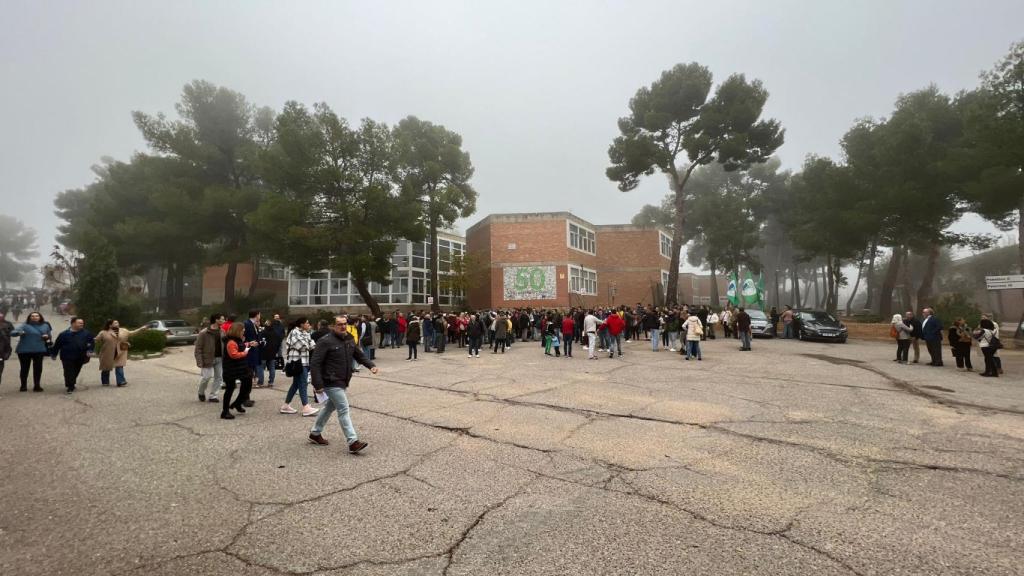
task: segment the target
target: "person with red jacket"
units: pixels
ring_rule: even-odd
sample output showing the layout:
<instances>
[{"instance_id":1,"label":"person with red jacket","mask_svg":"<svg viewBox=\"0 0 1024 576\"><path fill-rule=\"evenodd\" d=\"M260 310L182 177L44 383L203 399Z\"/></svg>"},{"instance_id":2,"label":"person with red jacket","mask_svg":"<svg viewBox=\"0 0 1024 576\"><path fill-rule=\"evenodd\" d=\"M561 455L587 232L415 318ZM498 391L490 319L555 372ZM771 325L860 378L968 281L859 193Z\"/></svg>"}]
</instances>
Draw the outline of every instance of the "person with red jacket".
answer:
<instances>
[{"instance_id":1,"label":"person with red jacket","mask_svg":"<svg viewBox=\"0 0 1024 576\"><path fill-rule=\"evenodd\" d=\"M619 358L622 356L622 334L625 328L625 322L618 313L613 311L604 321L608 331L609 351L609 357L613 358L617 350Z\"/></svg>"},{"instance_id":2,"label":"person with red jacket","mask_svg":"<svg viewBox=\"0 0 1024 576\"><path fill-rule=\"evenodd\" d=\"M408 320L403 313L399 312L397 315L397 327L398 339L397 346L401 346L404 342L408 324Z\"/></svg>"},{"instance_id":3,"label":"person with red jacket","mask_svg":"<svg viewBox=\"0 0 1024 576\"><path fill-rule=\"evenodd\" d=\"M574 321L571 314L566 314L562 320L562 339L565 352L565 357L568 358L572 357L572 344L574 332Z\"/></svg>"}]
</instances>

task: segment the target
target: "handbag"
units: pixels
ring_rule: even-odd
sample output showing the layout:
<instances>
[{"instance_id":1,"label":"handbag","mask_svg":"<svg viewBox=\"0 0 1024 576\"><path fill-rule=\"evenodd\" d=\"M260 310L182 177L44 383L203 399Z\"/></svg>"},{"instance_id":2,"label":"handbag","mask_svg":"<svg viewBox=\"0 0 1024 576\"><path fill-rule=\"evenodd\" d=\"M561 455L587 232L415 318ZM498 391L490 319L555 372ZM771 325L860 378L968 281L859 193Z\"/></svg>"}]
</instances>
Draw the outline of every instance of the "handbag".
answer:
<instances>
[{"instance_id":1,"label":"handbag","mask_svg":"<svg viewBox=\"0 0 1024 576\"><path fill-rule=\"evenodd\" d=\"M998 337L993 334L989 340L989 347L993 348L994 350L998 350L1003 348L1001 341Z\"/></svg>"},{"instance_id":2,"label":"handbag","mask_svg":"<svg viewBox=\"0 0 1024 576\"><path fill-rule=\"evenodd\" d=\"M284 365L284 371L286 376L293 377L298 375L302 369L302 365L301 360L294 360ZM283 363L283 359L281 359Z\"/></svg>"}]
</instances>

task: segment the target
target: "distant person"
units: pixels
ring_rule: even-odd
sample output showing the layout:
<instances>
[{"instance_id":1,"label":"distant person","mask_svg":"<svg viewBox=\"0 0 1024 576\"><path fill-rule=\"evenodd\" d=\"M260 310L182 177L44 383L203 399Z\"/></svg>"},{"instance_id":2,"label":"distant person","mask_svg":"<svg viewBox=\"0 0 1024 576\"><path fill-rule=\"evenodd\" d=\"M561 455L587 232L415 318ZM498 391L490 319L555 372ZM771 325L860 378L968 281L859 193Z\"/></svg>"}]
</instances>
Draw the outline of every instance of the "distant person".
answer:
<instances>
[{"instance_id":1,"label":"distant person","mask_svg":"<svg viewBox=\"0 0 1024 576\"><path fill-rule=\"evenodd\" d=\"M736 332L741 342L741 351L751 351L751 317L741 306L735 316Z\"/></svg>"},{"instance_id":2,"label":"distant person","mask_svg":"<svg viewBox=\"0 0 1024 576\"><path fill-rule=\"evenodd\" d=\"M259 345L262 341L261 334L262 330L261 325L261 313L256 310L251 310L248 315L248 319L244 323L244 331L243 336L250 349L246 359L250 371L253 375L254 385L258 388L264 387L264 370L263 372ZM245 406L252 406L249 402Z\"/></svg>"},{"instance_id":3,"label":"distant person","mask_svg":"<svg viewBox=\"0 0 1024 576\"><path fill-rule=\"evenodd\" d=\"M890 334L896 339L897 347L896 357L895 361L901 364L908 364L908 356L912 338L913 328L909 321L898 313L893 315L891 322Z\"/></svg>"},{"instance_id":4,"label":"distant person","mask_svg":"<svg viewBox=\"0 0 1024 576\"><path fill-rule=\"evenodd\" d=\"M404 334L406 343L408 348L408 354L407 361L414 361L418 360L418 350L421 334L421 322L417 316L411 316L406 325Z\"/></svg>"},{"instance_id":5,"label":"distant person","mask_svg":"<svg viewBox=\"0 0 1024 576\"><path fill-rule=\"evenodd\" d=\"M494 336L492 350L492 354L497 354L500 345L502 355L503 353L504 355L506 347L510 322L506 318L503 312L494 320Z\"/></svg>"},{"instance_id":6,"label":"distant person","mask_svg":"<svg viewBox=\"0 0 1024 576\"><path fill-rule=\"evenodd\" d=\"M96 335L95 340L100 344L99 359L99 367L101 378L101 386L110 386L110 372L114 370L116 386L123 387L128 385L124 370L127 364L129 347L131 347L130 337L147 329L146 325L133 331L122 330L118 320L110 319L105 322L102 330Z\"/></svg>"},{"instance_id":7,"label":"distant person","mask_svg":"<svg viewBox=\"0 0 1024 576\"><path fill-rule=\"evenodd\" d=\"M715 329L716 325L718 325L720 321L719 315L712 309L709 314L706 328L707 334L707 338L711 340L716 340Z\"/></svg>"},{"instance_id":8,"label":"distant person","mask_svg":"<svg viewBox=\"0 0 1024 576\"><path fill-rule=\"evenodd\" d=\"M704 332L702 323L699 316L695 313L691 312L682 325L682 329L685 335L685 359L689 360L694 356L698 361L702 360L702 355L700 347L700 343Z\"/></svg>"},{"instance_id":9,"label":"distant person","mask_svg":"<svg viewBox=\"0 0 1024 576\"><path fill-rule=\"evenodd\" d=\"M572 313L567 313L562 320L562 338L565 352L564 356L567 358L572 358L572 346L576 330L574 318Z\"/></svg>"},{"instance_id":10,"label":"distant person","mask_svg":"<svg viewBox=\"0 0 1024 576\"><path fill-rule=\"evenodd\" d=\"M282 346L286 335L285 327L279 314L274 314L273 319L265 323L263 330L259 332L260 352L260 358L257 377L258 381L263 381L265 372L269 372L266 382L268 387L273 388L275 381L278 359L281 355Z\"/></svg>"},{"instance_id":11,"label":"distant person","mask_svg":"<svg viewBox=\"0 0 1024 576\"><path fill-rule=\"evenodd\" d=\"M913 358L912 363L918 363L920 355L920 341L922 334L921 327L921 323L914 315L913 311L908 311L904 314L904 318L912 328L911 339L911 345L913 349Z\"/></svg>"},{"instance_id":12,"label":"distant person","mask_svg":"<svg viewBox=\"0 0 1024 576\"><path fill-rule=\"evenodd\" d=\"M40 385L43 368L43 358L48 354L52 339L52 327L38 311L29 314L25 322L17 327L10 335L20 337L15 352L18 356L20 367L20 391L26 391L29 372L31 367L34 385L33 392L42 392L44 388Z\"/></svg>"},{"instance_id":13,"label":"distant person","mask_svg":"<svg viewBox=\"0 0 1024 576\"><path fill-rule=\"evenodd\" d=\"M224 345L221 324L224 320L224 316L218 312L210 315L208 326L198 333L194 348L194 353L197 366L201 372L198 390L198 401L215 403L219 401L217 393L224 384L223 369ZM205 394L209 390L209 397Z\"/></svg>"},{"instance_id":14,"label":"distant person","mask_svg":"<svg viewBox=\"0 0 1024 576\"><path fill-rule=\"evenodd\" d=\"M983 355L985 363L985 369L981 376L986 377L998 377L1002 372L1001 360L996 355L1001 344L999 337L999 328L990 318L983 316L974 335L979 340L979 347Z\"/></svg>"},{"instance_id":15,"label":"distant person","mask_svg":"<svg viewBox=\"0 0 1024 576\"><path fill-rule=\"evenodd\" d=\"M328 441L322 436L322 432L331 414L336 413L351 453L357 453L366 447L367 443L359 440L351 418L349 405L346 392L352 376L352 361L354 360L370 369L371 373L378 374L378 368L364 356L347 329L347 319L343 316L337 316L331 328L331 333L316 343L310 362L310 373L315 391L326 395L326 399L309 434L310 442L317 445L328 445Z\"/></svg>"},{"instance_id":16,"label":"distant person","mask_svg":"<svg viewBox=\"0 0 1024 576\"><path fill-rule=\"evenodd\" d=\"M330 333L329 325L328 321L322 319L317 322L317 329L311 334L311 338L315 343L321 338L325 336Z\"/></svg>"},{"instance_id":17,"label":"distant person","mask_svg":"<svg viewBox=\"0 0 1024 576\"><path fill-rule=\"evenodd\" d=\"M971 350L973 339L971 331L966 324L964 318L960 317L955 320L948 331L948 340L952 354L955 360L958 370L970 372L974 370L971 361Z\"/></svg>"},{"instance_id":18,"label":"distant person","mask_svg":"<svg viewBox=\"0 0 1024 576\"><path fill-rule=\"evenodd\" d=\"M601 325L601 321L595 316L593 309L587 311L583 321L583 332L588 354L588 359L597 359L594 352L596 344L596 336L598 327Z\"/></svg>"},{"instance_id":19,"label":"distant person","mask_svg":"<svg viewBox=\"0 0 1024 576\"><path fill-rule=\"evenodd\" d=\"M794 337L793 323L794 317L793 311L790 305L785 305L784 310L781 315L781 319L783 326L783 339L790 339Z\"/></svg>"},{"instance_id":20,"label":"distant person","mask_svg":"<svg viewBox=\"0 0 1024 576\"><path fill-rule=\"evenodd\" d=\"M609 358L615 357L617 351L617 356L622 357L623 333L625 329L625 322L619 314L613 312L605 319L605 324L607 331Z\"/></svg>"},{"instance_id":21,"label":"distant person","mask_svg":"<svg viewBox=\"0 0 1024 576\"><path fill-rule=\"evenodd\" d=\"M768 315L771 326L771 335L774 337L778 337L778 325L781 318L780 314L775 306L771 306L770 310Z\"/></svg>"},{"instance_id":22,"label":"distant person","mask_svg":"<svg viewBox=\"0 0 1024 576\"><path fill-rule=\"evenodd\" d=\"M86 329L84 320L79 317L72 317L70 327L58 335L49 354L55 359L59 356L63 366L66 394L70 395L75 391L78 377L83 366L89 361L94 349L94 336Z\"/></svg>"},{"instance_id":23,"label":"distant person","mask_svg":"<svg viewBox=\"0 0 1024 576\"><path fill-rule=\"evenodd\" d=\"M0 310L0 378L1 380L6 361L10 358L12 352L11 341L11 335L14 329L13 324L6 320L5 313Z\"/></svg>"},{"instance_id":24,"label":"distant person","mask_svg":"<svg viewBox=\"0 0 1024 576\"><path fill-rule=\"evenodd\" d=\"M943 366L942 355L942 350L943 330L941 321L935 316L932 308L923 308L922 313L924 318L921 324L921 332L931 359L929 365L939 367Z\"/></svg>"}]
</instances>

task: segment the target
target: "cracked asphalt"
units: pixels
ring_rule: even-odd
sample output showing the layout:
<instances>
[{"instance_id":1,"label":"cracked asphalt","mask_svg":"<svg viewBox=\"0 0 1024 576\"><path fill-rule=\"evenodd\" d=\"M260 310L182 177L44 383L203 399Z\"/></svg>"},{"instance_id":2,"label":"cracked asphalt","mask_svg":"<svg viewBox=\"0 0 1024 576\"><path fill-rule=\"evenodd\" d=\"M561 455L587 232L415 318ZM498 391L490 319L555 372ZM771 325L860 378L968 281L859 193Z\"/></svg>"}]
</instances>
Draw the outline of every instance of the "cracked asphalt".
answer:
<instances>
[{"instance_id":1,"label":"cracked asphalt","mask_svg":"<svg viewBox=\"0 0 1024 576\"><path fill-rule=\"evenodd\" d=\"M404 349L378 351L379 376L357 375L350 390L355 425L370 447L360 456L348 455L335 418L323 433L333 444L316 448L305 441L312 419L276 413L287 387L282 374L275 389L254 390L256 406L232 422L218 419L219 407L195 400L197 378L190 348L174 348L164 358L130 362L125 389L99 387L95 363L85 368L79 392L69 399L61 393L59 364L46 362L43 394L17 393L15 366L7 366L0 392L0 575L222 575L785 574L1024 574L1024 353L1004 351L1005 378L988 379L946 368L894 364L892 346L867 342L833 345L786 341L755 341L753 352L740 354L734 341L706 341L702 363L649 349L647 342L629 343L623 359L551 359L534 343L518 343L507 353L470 359L458 348L405 363Z\"/></svg>"}]
</instances>

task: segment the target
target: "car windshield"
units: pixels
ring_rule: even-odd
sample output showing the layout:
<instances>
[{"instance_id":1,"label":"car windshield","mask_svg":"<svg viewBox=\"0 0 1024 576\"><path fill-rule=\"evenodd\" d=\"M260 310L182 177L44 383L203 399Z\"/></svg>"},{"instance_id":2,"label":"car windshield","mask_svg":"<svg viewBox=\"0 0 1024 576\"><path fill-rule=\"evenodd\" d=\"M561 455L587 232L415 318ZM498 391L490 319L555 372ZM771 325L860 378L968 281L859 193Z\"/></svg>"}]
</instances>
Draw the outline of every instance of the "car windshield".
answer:
<instances>
[{"instance_id":1,"label":"car windshield","mask_svg":"<svg viewBox=\"0 0 1024 576\"><path fill-rule=\"evenodd\" d=\"M810 312L801 312L800 315L801 320L819 323L838 323L835 317L826 312L816 311Z\"/></svg>"},{"instance_id":2,"label":"car windshield","mask_svg":"<svg viewBox=\"0 0 1024 576\"><path fill-rule=\"evenodd\" d=\"M183 320L166 320L163 322L165 327L170 328L179 328L188 327L188 323Z\"/></svg>"},{"instance_id":3,"label":"car windshield","mask_svg":"<svg viewBox=\"0 0 1024 576\"><path fill-rule=\"evenodd\" d=\"M766 314L762 311L758 310L747 310L748 315L754 320L766 320L767 318Z\"/></svg>"}]
</instances>

